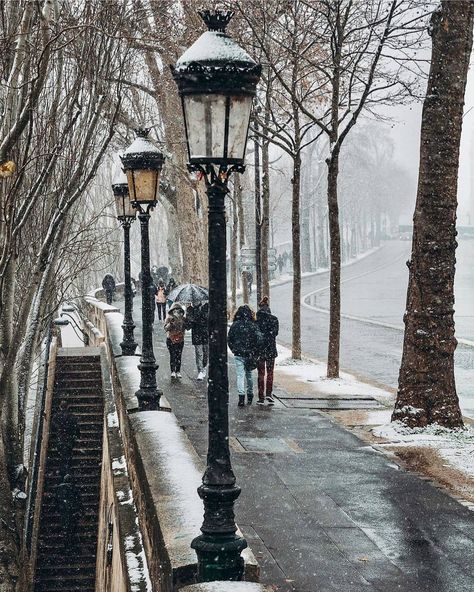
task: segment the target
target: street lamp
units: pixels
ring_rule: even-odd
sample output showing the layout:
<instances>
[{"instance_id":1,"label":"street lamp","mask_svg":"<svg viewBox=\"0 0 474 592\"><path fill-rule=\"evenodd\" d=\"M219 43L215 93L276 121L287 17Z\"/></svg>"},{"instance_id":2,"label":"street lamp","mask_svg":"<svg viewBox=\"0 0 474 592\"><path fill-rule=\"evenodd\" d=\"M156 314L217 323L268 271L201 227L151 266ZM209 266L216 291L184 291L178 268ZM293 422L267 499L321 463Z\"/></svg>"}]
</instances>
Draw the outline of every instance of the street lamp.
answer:
<instances>
[{"instance_id":1,"label":"street lamp","mask_svg":"<svg viewBox=\"0 0 474 592\"><path fill-rule=\"evenodd\" d=\"M262 69L225 31L234 11L203 10L198 12L209 29L183 54L172 71L182 102L190 171L198 171L205 179L209 204L208 211L209 287L209 370L208 393L209 431L207 465L198 493L204 503L204 520L201 530L202 534L193 540L192 545L198 556L199 580L242 580L244 565L241 553L247 546L245 539L236 535L234 503L240 493L231 465L229 446L228 407L227 332L226 241L225 199L229 175L233 172L243 172L246 146L252 102Z\"/></svg>"},{"instance_id":2,"label":"street lamp","mask_svg":"<svg viewBox=\"0 0 474 592\"><path fill-rule=\"evenodd\" d=\"M159 409L159 403L162 392L157 389L156 372L158 366L154 355L152 330L153 324L154 301L153 286L150 269L149 232L150 211L155 207L158 199L160 174L164 161L164 157L151 142L148 138L149 129L136 130L137 137L121 157L123 169L127 177L130 201L133 207L138 210L141 232L141 265L142 287L142 353L138 367L141 374L140 388L136 393L141 410Z\"/></svg>"},{"instance_id":3,"label":"street lamp","mask_svg":"<svg viewBox=\"0 0 474 592\"><path fill-rule=\"evenodd\" d=\"M113 177L112 188L115 200L117 217L124 231L124 277L125 287L124 294L125 300L124 321L122 326L123 332L123 340L120 344L123 356L130 356L134 355L137 345L134 339L134 330L135 326L132 315L133 307L133 296L131 283L130 260L130 229L131 223L136 219L136 212L129 199L129 192L127 178L118 166Z\"/></svg>"}]
</instances>

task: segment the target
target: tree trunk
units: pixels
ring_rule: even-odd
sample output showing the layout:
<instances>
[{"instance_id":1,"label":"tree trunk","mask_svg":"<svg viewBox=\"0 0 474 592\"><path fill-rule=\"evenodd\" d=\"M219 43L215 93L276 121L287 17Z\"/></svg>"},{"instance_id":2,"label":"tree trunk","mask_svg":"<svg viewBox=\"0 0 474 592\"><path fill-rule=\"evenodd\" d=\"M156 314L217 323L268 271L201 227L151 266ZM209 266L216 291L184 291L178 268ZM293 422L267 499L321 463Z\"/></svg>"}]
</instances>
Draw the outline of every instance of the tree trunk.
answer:
<instances>
[{"instance_id":1,"label":"tree trunk","mask_svg":"<svg viewBox=\"0 0 474 592\"><path fill-rule=\"evenodd\" d=\"M0 592L15 592L15 583L18 579L19 573L18 556L19 550L16 538L16 523L13 505L13 499L9 482L3 436L0 431L0 530L1 551L0 554Z\"/></svg>"},{"instance_id":2,"label":"tree trunk","mask_svg":"<svg viewBox=\"0 0 474 592\"><path fill-rule=\"evenodd\" d=\"M262 212L261 235L261 287L262 295L270 296L268 260L269 238L270 197L269 157L269 140L263 140L262 149ZM269 115L265 125L269 126Z\"/></svg>"},{"instance_id":3,"label":"tree trunk","mask_svg":"<svg viewBox=\"0 0 474 592\"><path fill-rule=\"evenodd\" d=\"M301 359L301 266L300 243L300 202L301 180L301 158L300 151L297 150L294 157L293 166L292 191L292 234L293 266L293 296L292 319L292 359Z\"/></svg>"},{"instance_id":4,"label":"tree trunk","mask_svg":"<svg viewBox=\"0 0 474 592\"><path fill-rule=\"evenodd\" d=\"M262 270L261 266L262 258L261 232L262 226L261 198L260 169L260 149L258 136L256 135L254 143L254 184L255 206L255 279L257 303L260 302L262 296L261 292L262 280ZM258 130L258 125L255 121L255 129Z\"/></svg>"},{"instance_id":5,"label":"tree trunk","mask_svg":"<svg viewBox=\"0 0 474 592\"><path fill-rule=\"evenodd\" d=\"M422 427L433 422L450 428L463 426L455 384L454 367L454 353L456 346L454 319L454 292L456 232L457 183L465 88L472 42L474 2L470 0L442 1L440 9L432 14L432 57L426 97L423 106L418 190L414 218L412 251L406 309L404 343L397 398L392 420L399 420L412 427Z\"/></svg>"},{"instance_id":6,"label":"tree trunk","mask_svg":"<svg viewBox=\"0 0 474 592\"><path fill-rule=\"evenodd\" d=\"M303 177L301 201L301 263L303 272L307 272L311 270L311 252L310 229L310 203L311 199L310 188L310 165L303 168Z\"/></svg>"},{"instance_id":7,"label":"tree trunk","mask_svg":"<svg viewBox=\"0 0 474 592\"><path fill-rule=\"evenodd\" d=\"M328 351L327 374L328 378L335 378L339 377L340 333L340 288L341 266L341 243L339 221L339 215L337 185L339 165L339 156L338 152L333 152L328 162L328 185L327 189L328 201L329 229L330 253L330 310Z\"/></svg>"}]
</instances>

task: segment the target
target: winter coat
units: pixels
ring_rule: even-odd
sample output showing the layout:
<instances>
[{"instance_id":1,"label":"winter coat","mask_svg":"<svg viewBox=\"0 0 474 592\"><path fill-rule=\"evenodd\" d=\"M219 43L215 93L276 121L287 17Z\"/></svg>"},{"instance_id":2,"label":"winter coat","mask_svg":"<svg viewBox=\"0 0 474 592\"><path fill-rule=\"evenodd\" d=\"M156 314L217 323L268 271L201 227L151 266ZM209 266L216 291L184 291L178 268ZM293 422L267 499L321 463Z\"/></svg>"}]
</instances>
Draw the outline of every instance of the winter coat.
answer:
<instances>
[{"instance_id":1,"label":"winter coat","mask_svg":"<svg viewBox=\"0 0 474 592\"><path fill-rule=\"evenodd\" d=\"M240 314L241 309L246 307L240 307L229 330L228 337L228 345L234 355L243 358L258 358L262 337L256 322L246 314Z\"/></svg>"},{"instance_id":2,"label":"winter coat","mask_svg":"<svg viewBox=\"0 0 474 592\"><path fill-rule=\"evenodd\" d=\"M156 288L156 292L155 299L157 303L166 303L166 301L167 291L165 286L164 284L162 285L158 285Z\"/></svg>"},{"instance_id":3,"label":"winter coat","mask_svg":"<svg viewBox=\"0 0 474 592\"><path fill-rule=\"evenodd\" d=\"M102 286L105 291L115 291L116 288L115 281L112 275L108 274L106 274L103 279L102 282Z\"/></svg>"},{"instance_id":4,"label":"winter coat","mask_svg":"<svg viewBox=\"0 0 474 592\"><path fill-rule=\"evenodd\" d=\"M183 308L179 304L175 303L169 311L164 324L164 329L167 333L167 337L174 343L179 343L184 341L184 337L186 326Z\"/></svg>"},{"instance_id":5,"label":"winter coat","mask_svg":"<svg viewBox=\"0 0 474 592\"><path fill-rule=\"evenodd\" d=\"M186 328L191 330L192 345L202 345L208 343L208 325L209 307L207 303L194 307L188 307L186 315Z\"/></svg>"},{"instance_id":6,"label":"winter coat","mask_svg":"<svg viewBox=\"0 0 474 592\"><path fill-rule=\"evenodd\" d=\"M268 307L262 307L257 313L257 325L262 335L262 343L259 357L264 360L273 359L278 356L276 344L276 337L279 331L279 322L277 317L273 315Z\"/></svg>"},{"instance_id":7,"label":"winter coat","mask_svg":"<svg viewBox=\"0 0 474 592\"><path fill-rule=\"evenodd\" d=\"M177 285L174 279L172 278L170 278L168 283L167 286L167 294L171 293L177 286Z\"/></svg>"}]
</instances>

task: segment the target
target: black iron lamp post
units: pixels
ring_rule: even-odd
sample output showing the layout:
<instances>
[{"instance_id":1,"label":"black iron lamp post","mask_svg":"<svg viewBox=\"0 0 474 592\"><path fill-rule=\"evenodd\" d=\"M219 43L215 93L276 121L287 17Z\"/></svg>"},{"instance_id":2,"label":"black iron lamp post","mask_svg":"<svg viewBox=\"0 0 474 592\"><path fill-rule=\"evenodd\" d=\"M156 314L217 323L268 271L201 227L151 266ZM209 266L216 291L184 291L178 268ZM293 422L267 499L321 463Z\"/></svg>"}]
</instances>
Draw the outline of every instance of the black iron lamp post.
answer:
<instances>
[{"instance_id":1,"label":"black iron lamp post","mask_svg":"<svg viewBox=\"0 0 474 592\"><path fill-rule=\"evenodd\" d=\"M209 371L208 392L209 430L207 466L198 492L204 503L204 520L201 530L202 534L193 540L192 545L198 556L199 577L201 581L224 580L240 580L243 574L244 564L241 553L248 543L237 535L234 514L234 503L240 493L231 465L229 446L228 407L227 332L226 241L225 199L229 175L233 172L243 172L246 145L252 105L262 68L234 41L224 31L233 15L232 11L204 11L198 12L209 29L182 56L172 70L181 97L189 158L189 170L200 172L205 179L209 201L208 247L209 251Z\"/></svg>"},{"instance_id":2,"label":"black iron lamp post","mask_svg":"<svg viewBox=\"0 0 474 592\"><path fill-rule=\"evenodd\" d=\"M112 186L116 207L117 217L124 231L124 277L125 287L124 294L125 300L124 321L122 326L123 332L123 340L121 344L122 355L127 356L134 355L137 345L134 339L134 331L135 325L133 319L133 295L131 283L130 258L130 227L136 216L136 210L133 208L129 199L129 192L127 179L124 173L118 168L114 176Z\"/></svg>"},{"instance_id":3,"label":"black iron lamp post","mask_svg":"<svg viewBox=\"0 0 474 592\"><path fill-rule=\"evenodd\" d=\"M141 263L142 285L142 353L138 367L141 374L140 388L136 393L141 410L159 409L159 403L162 392L157 389L156 372L158 366L154 355L152 330L153 332L154 302L153 286L150 268L149 233L150 212L155 207L158 199L160 173L163 165L164 157L148 138L149 130L139 129L137 133L137 137L127 150L121 156L123 170L127 176L130 204L139 212L138 216L141 230Z\"/></svg>"}]
</instances>

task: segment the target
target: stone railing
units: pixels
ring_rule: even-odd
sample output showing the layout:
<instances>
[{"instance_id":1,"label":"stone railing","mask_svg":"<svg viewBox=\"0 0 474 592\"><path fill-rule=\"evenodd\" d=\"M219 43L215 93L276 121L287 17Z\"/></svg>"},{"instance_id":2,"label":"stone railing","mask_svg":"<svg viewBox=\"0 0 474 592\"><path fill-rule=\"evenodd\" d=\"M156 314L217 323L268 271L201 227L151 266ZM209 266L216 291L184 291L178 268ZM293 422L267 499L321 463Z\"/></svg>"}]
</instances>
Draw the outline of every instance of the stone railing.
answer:
<instances>
[{"instance_id":1,"label":"stone railing","mask_svg":"<svg viewBox=\"0 0 474 592\"><path fill-rule=\"evenodd\" d=\"M199 533L203 515L203 507L196 490L200 484L203 470L202 463L186 435L180 427L165 398L161 398L162 411L139 411L135 393L139 386L138 356L121 356L122 324L123 318L116 308L103 303L91 295L86 297L82 307L89 322L85 324L92 345L103 343L107 353L124 461L123 467L131 486L132 501L136 507L149 578L150 592L174 592L195 583L197 571L196 553L190 547L192 539ZM245 582L226 583L217 588L211 584L201 584L196 588L185 588L191 592L211 592L216 590L234 592L266 592L266 588L257 583L259 575L259 567L251 550L246 548L243 553L245 564ZM109 483L103 485L110 491L110 476Z\"/></svg>"}]
</instances>

